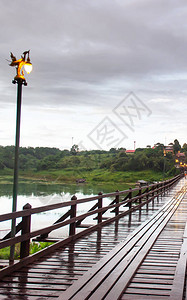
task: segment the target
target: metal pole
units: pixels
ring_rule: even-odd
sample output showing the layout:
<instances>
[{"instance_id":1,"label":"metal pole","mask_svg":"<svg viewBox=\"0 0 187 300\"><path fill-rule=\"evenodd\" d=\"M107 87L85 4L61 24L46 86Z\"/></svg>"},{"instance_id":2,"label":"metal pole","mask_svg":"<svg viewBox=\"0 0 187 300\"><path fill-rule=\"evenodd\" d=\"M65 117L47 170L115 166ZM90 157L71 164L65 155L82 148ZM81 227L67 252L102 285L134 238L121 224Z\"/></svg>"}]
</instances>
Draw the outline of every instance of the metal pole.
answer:
<instances>
[{"instance_id":1,"label":"metal pole","mask_svg":"<svg viewBox=\"0 0 187 300\"><path fill-rule=\"evenodd\" d=\"M19 159L19 152L20 134L20 130L21 110L21 104L22 92L22 88L23 80L21 79L17 79L16 81L18 85L17 88L17 109L16 128L15 148L14 165L14 171L13 190L13 195L12 212L15 212L17 209L17 201L18 183L18 179ZM10 254L9 263L10 265L14 263L14 259L15 245L12 245L10 249ZM12 219L11 236L11 237L15 237L16 233L16 219ZM15 81L12 82L15 83Z\"/></svg>"}]
</instances>

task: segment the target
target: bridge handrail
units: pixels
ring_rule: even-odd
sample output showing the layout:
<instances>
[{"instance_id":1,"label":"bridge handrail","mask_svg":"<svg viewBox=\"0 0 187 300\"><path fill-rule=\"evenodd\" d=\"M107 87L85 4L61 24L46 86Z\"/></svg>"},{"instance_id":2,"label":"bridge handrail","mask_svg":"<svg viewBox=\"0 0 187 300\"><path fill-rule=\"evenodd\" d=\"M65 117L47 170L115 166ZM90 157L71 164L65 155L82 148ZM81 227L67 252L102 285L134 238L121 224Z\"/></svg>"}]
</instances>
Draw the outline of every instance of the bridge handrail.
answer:
<instances>
[{"instance_id":1,"label":"bridge handrail","mask_svg":"<svg viewBox=\"0 0 187 300\"><path fill-rule=\"evenodd\" d=\"M0 249L21 242L21 243L26 242L30 243L30 239L35 237L39 235L45 234L57 229L63 226L70 225L69 236L74 236L76 233L76 222L81 221L87 217L98 213L98 225L100 225L115 219L115 218L131 214L131 212L142 207L146 203L148 203L161 194L172 185L181 178L181 174L175 177L166 181L153 184L128 190L105 194L100 194L96 196L77 200L77 199L74 195L71 199L73 200L67 202L55 204L37 208L31 208L9 214L5 214L0 216L0 221L11 220L19 217L26 218L31 218L31 215L37 213L46 211L58 208L70 206L71 210L70 219L66 220L38 230L30 232L22 232L22 235L11 238L5 240L0 242ZM76 217L76 206L79 204L91 201L98 200L98 204L97 209L92 210ZM119 211L115 211L115 217L111 217L109 221L102 221L102 214L109 210L113 208L116 209L123 205L124 206L129 205L129 209L121 213ZM116 202L113 204L109 204L108 206L102 207L102 199L108 197L124 195L124 194L128 194L130 198L124 199L120 202ZM138 204L134 206L131 205L138 200L140 200ZM132 193L138 191L138 194L132 197ZM146 200L144 202L140 201L145 198L146 196ZM22 258L30 254L26 253ZM142 194L142 189L144 191Z\"/></svg>"},{"instance_id":2,"label":"bridge handrail","mask_svg":"<svg viewBox=\"0 0 187 300\"><path fill-rule=\"evenodd\" d=\"M65 202L42 206L35 208L30 208L30 209L13 212L0 215L0 222L26 216L47 211L56 209L73 205L98 200L98 198L105 198L124 194L129 193L129 189L112 193L108 193L91 197L74 200L69 201ZM165 185L169 184L170 182L175 181L174 182L181 178L181 175L178 175L173 178L162 182L143 186L142 189L151 188L157 186L162 183L165 183ZM131 189L132 192L138 191L140 187Z\"/></svg>"}]
</instances>

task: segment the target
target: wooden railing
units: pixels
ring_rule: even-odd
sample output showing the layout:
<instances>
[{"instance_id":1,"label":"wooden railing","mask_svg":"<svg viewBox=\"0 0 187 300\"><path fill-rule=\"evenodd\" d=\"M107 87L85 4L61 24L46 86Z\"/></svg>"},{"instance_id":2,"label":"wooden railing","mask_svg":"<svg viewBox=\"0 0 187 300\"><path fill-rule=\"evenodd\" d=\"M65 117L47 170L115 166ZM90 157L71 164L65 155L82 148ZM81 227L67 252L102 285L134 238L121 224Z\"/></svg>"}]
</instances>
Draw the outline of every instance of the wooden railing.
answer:
<instances>
[{"instance_id":1,"label":"wooden railing","mask_svg":"<svg viewBox=\"0 0 187 300\"><path fill-rule=\"evenodd\" d=\"M180 179L182 175L179 175L171 179L157 183L123 191L117 191L113 193L104 194L100 193L96 196L82 199L77 199L77 197L73 196L70 201L35 208L31 208L30 204L26 204L21 211L0 215L0 222L20 218L21 216L22 220L16 227L16 233L22 231L20 235L11 238L10 233L3 238L0 242L0 249L9 246L19 243L21 243L20 258L22 259L29 256L30 239L36 238L39 240L45 240L50 232L69 225L69 236L66 240L68 242L96 229L99 227L104 225L128 214L130 222L132 212L136 210L140 210L145 204L148 211L148 203L163 194ZM67 212L53 224L47 227L38 230L32 231L30 227L31 221L31 215L57 209L67 207ZM80 215L77 215L77 207L81 204L90 202L97 201L89 210L89 211ZM97 221L96 224L82 224L83 221L90 216L94 216ZM110 204L106 206L103 205L103 199L114 197ZM102 216L108 211L114 214L112 217L107 217ZM77 233L75 229L79 227L83 228L81 232Z\"/></svg>"}]
</instances>

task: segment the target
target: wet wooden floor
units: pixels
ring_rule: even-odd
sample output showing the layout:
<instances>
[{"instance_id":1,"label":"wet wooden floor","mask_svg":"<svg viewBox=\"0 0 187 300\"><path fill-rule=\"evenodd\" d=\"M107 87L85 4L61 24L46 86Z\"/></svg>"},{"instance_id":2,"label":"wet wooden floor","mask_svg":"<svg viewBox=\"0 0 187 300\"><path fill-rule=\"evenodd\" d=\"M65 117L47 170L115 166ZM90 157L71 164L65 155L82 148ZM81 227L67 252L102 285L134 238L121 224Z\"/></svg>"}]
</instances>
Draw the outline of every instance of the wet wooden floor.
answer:
<instances>
[{"instance_id":1,"label":"wet wooden floor","mask_svg":"<svg viewBox=\"0 0 187 300\"><path fill-rule=\"evenodd\" d=\"M187 230L186 226L187 218L187 196L186 194L180 205L162 232L138 269L128 285L121 299L124 300L137 300L147 299L151 300L155 299L160 300L170 299L175 300L186 299L186 294L182 295L181 285L184 278L180 276L179 272L183 266L179 264L179 259L181 252L181 247L186 237ZM187 249L185 244L185 249L183 249L186 253ZM186 259L184 259L184 263L186 264ZM179 292L180 298L178 295Z\"/></svg>"},{"instance_id":2,"label":"wet wooden floor","mask_svg":"<svg viewBox=\"0 0 187 300\"><path fill-rule=\"evenodd\" d=\"M56 299L60 296L63 300L63 294L70 286L76 282L104 257L121 242L125 240L139 225L147 220L171 198L177 193L186 182L182 178L172 189L168 194L149 204L149 211L145 207L140 211L132 213L132 218L130 223L128 216L120 219L114 223L106 226L72 243L60 248L49 256L46 256L36 262L13 273L9 276L4 277L0 284L0 299ZM183 235L187 217L187 197L185 196L179 207L172 217L170 221L155 243L131 280L126 287L121 299L168 299L171 293L173 284L174 276L183 240ZM76 300L84 300L78 298Z\"/></svg>"}]
</instances>

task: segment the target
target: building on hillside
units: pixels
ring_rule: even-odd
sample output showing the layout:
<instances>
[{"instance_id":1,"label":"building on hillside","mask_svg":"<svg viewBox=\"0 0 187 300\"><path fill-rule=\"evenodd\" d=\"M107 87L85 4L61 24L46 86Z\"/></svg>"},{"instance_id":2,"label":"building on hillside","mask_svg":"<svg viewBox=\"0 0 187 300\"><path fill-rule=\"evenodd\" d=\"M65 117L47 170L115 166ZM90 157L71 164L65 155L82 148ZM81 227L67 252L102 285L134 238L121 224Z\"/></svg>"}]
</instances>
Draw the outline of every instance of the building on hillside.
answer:
<instances>
[{"instance_id":1,"label":"building on hillside","mask_svg":"<svg viewBox=\"0 0 187 300\"><path fill-rule=\"evenodd\" d=\"M154 149L161 146L165 149L166 153L170 153L169 152L173 153L173 146L174 145L170 144L166 146L163 145L165 144L156 143L158 144L153 144L155 145L151 148Z\"/></svg>"},{"instance_id":2,"label":"building on hillside","mask_svg":"<svg viewBox=\"0 0 187 300\"><path fill-rule=\"evenodd\" d=\"M168 153L172 153L173 155L173 145L167 145L169 146L164 146L165 152Z\"/></svg>"},{"instance_id":3,"label":"building on hillside","mask_svg":"<svg viewBox=\"0 0 187 300\"><path fill-rule=\"evenodd\" d=\"M185 153L181 153L179 150L178 152L175 156L175 164L176 168L185 167L186 167L185 161L186 157L185 158Z\"/></svg>"},{"instance_id":4,"label":"building on hillside","mask_svg":"<svg viewBox=\"0 0 187 300\"><path fill-rule=\"evenodd\" d=\"M136 141L134 141L134 150L126 150L126 154L134 154L136 149Z\"/></svg>"},{"instance_id":5,"label":"building on hillside","mask_svg":"<svg viewBox=\"0 0 187 300\"><path fill-rule=\"evenodd\" d=\"M135 150L126 150L126 154L134 154Z\"/></svg>"}]
</instances>

